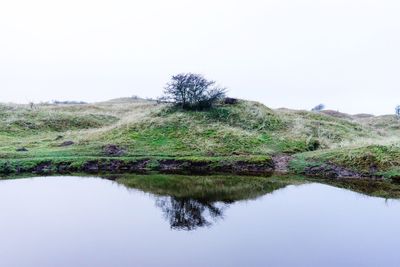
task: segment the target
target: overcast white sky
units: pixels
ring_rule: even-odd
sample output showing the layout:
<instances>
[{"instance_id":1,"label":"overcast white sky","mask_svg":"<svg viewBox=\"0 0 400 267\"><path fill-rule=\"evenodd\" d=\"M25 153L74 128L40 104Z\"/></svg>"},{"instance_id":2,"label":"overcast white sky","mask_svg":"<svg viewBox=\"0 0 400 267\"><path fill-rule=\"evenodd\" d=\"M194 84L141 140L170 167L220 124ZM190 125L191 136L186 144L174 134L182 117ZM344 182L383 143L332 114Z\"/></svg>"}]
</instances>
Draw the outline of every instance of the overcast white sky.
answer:
<instances>
[{"instance_id":1,"label":"overcast white sky","mask_svg":"<svg viewBox=\"0 0 400 267\"><path fill-rule=\"evenodd\" d=\"M46 0L0 0L0 102L21 102L54 100L72 100L99 101L118 97L135 95L151 97L160 96L164 85L172 74L183 72L194 72L201 73L228 88L231 96L260 101L271 107L283 107L309 109L322 102L329 108L351 113L367 112L376 114L393 113L395 105L400 103L400 0L196 0L70 0L66 1Z\"/></svg>"}]
</instances>

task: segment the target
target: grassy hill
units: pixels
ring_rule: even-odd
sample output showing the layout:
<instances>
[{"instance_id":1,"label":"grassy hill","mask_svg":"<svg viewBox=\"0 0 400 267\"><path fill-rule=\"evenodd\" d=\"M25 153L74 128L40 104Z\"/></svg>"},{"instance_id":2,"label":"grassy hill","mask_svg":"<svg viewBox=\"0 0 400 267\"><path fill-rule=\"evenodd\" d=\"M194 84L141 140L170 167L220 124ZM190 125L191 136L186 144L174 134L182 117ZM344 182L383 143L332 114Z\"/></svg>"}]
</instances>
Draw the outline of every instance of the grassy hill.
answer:
<instances>
[{"instance_id":1,"label":"grassy hill","mask_svg":"<svg viewBox=\"0 0 400 267\"><path fill-rule=\"evenodd\" d=\"M26 105L0 104L0 163L3 167L7 164L14 168L19 164L31 164L51 159L61 161L68 159L70 163L99 158L116 158L181 159L217 161L221 160L258 162L271 160L271 156L282 154L296 154L298 160L316 162L316 156L320 162L331 161L337 155L350 151L363 155L371 144L378 144L382 146L390 146L397 143L400 129L400 122L394 117L353 116L330 111L318 113L285 109L273 110L259 103L241 100L235 105L220 105L214 109L207 111L183 111L158 102L139 99L124 98L93 104L48 104L36 105L33 109ZM110 155L105 148L109 145L116 145L122 154ZM346 165L347 159L341 161L337 159L334 163ZM26 147L26 151L16 151Z\"/></svg>"},{"instance_id":2,"label":"grassy hill","mask_svg":"<svg viewBox=\"0 0 400 267\"><path fill-rule=\"evenodd\" d=\"M366 114L359 114L347 118L347 120L358 124L369 132L369 136L353 139L345 139L341 142L332 145L327 149L311 152L296 154L292 163L292 168L295 172L303 174L308 167L329 166L337 166L342 167L352 172L358 173L362 176L368 177L369 176L390 178L398 180L400 177L400 119L394 115L374 116Z\"/></svg>"}]
</instances>

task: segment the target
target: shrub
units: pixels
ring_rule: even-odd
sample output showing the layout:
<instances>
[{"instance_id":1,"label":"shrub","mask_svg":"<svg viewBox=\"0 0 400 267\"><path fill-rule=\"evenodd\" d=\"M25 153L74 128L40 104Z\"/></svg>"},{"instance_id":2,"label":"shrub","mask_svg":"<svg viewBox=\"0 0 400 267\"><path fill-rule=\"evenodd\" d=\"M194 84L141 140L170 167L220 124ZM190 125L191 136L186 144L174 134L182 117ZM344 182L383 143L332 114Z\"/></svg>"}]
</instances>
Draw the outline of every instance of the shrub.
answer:
<instances>
[{"instance_id":1,"label":"shrub","mask_svg":"<svg viewBox=\"0 0 400 267\"><path fill-rule=\"evenodd\" d=\"M224 98L226 90L215 85L215 81L209 81L199 74L185 73L172 76L171 80L166 86L164 92L165 96L162 99L167 100L184 109L199 110L207 109L213 107L213 105Z\"/></svg>"}]
</instances>

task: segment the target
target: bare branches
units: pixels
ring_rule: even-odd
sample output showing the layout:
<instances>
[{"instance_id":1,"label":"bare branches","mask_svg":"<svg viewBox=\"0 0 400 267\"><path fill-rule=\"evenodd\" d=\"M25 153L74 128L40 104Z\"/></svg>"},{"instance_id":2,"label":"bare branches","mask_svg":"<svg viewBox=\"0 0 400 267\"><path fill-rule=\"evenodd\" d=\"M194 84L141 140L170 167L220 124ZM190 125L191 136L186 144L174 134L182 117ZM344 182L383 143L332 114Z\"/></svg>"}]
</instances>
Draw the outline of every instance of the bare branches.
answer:
<instances>
[{"instance_id":1,"label":"bare branches","mask_svg":"<svg viewBox=\"0 0 400 267\"><path fill-rule=\"evenodd\" d=\"M218 101L224 98L226 92L225 88L220 88L215 85L215 81L209 81L199 74L185 73L172 76L171 80L166 86L164 92L165 96L163 98L164 100L173 102L175 105L179 106L184 109L194 109L198 110L210 108Z\"/></svg>"}]
</instances>

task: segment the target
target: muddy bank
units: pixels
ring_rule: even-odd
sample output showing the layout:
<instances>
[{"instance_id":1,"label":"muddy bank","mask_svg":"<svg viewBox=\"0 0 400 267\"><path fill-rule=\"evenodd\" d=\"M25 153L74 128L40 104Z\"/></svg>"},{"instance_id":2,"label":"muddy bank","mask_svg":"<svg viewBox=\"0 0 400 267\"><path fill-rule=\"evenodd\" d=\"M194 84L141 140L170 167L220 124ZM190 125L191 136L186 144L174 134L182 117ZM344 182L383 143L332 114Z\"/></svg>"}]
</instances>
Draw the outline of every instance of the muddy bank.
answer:
<instances>
[{"instance_id":1,"label":"muddy bank","mask_svg":"<svg viewBox=\"0 0 400 267\"><path fill-rule=\"evenodd\" d=\"M293 157L289 155L281 154L283 155L276 155L272 157L272 158L274 165L274 171L277 173L282 174L286 174L290 172L289 168L289 164Z\"/></svg>"},{"instance_id":2,"label":"muddy bank","mask_svg":"<svg viewBox=\"0 0 400 267\"><path fill-rule=\"evenodd\" d=\"M332 179L375 179L373 180L379 179L383 179L383 177L378 175L375 173L363 173L355 171L339 166L331 164L322 164L320 165L313 165L307 166L300 172L304 175L311 177L316 177Z\"/></svg>"},{"instance_id":3,"label":"muddy bank","mask_svg":"<svg viewBox=\"0 0 400 267\"><path fill-rule=\"evenodd\" d=\"M219 160L212 159L203 160L160 158L156 159L152 158L120 158L116 157L98 158L74 158L62 159L58 158L52 159L24 159L6 160L0 161L0 174L3 175L23 174L27 173L43 175L52 174L86 173L90 174L107 173L145 173L153 171L161 173L172 174L230 174L264 176L268 176L274 173L283 174L299 174L310 177L330 179L379 179L383 178L375 173L362 173L339 166L327 163L315 163L309 162L296 169L291 167L291 162L296 160L289 156L283 155L279 155L265 160L245 160L241 159Z\"/></svg>"},{"instance_id":4,"label":"muddy bank","mask_svg":"<svg viewBox=\"0 0 400 267\"><path fill-rule=\"evenodd\" d=\"M268 175L274 173L274 163L271 161L258 162L244 161L227 162L225 161L216 162L198 161L176 160L160 160L158 166L154 169L162 173L183 173L188 174L192 173L197 174L222 173L244 174L249 175Z\"/></svg>"},{"instance_id":5,"label":"muddy bank","mask_svg":"<svg viewBox=\"0 0 400 267\"><path fill-rule=\"evenodd\" d=\"M1 162L0 167L0 174L8 175L28 173L37 174L66 174L75 172L79 172L92 174L99 173L145 173L151 171L156 171L162 173L187 174L214 174L218 173L252 175L269 175L273 173L274 169L274 164L272 160L258 161L248 161L244 160L230 161L208 161L173 159L129 159L103 158L101 159L68 159L62 160L58 159L36 160L30 160L26 159L5 161Z\"/></svg>"}]
</instances>

